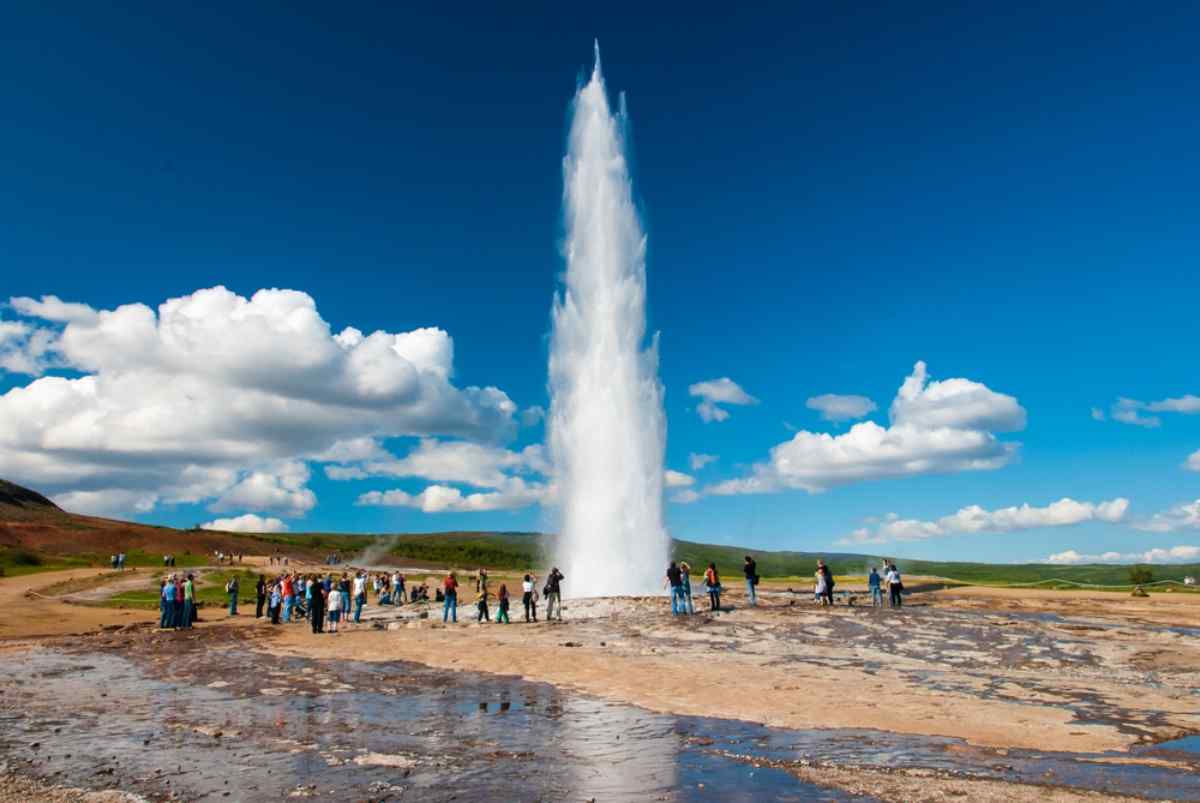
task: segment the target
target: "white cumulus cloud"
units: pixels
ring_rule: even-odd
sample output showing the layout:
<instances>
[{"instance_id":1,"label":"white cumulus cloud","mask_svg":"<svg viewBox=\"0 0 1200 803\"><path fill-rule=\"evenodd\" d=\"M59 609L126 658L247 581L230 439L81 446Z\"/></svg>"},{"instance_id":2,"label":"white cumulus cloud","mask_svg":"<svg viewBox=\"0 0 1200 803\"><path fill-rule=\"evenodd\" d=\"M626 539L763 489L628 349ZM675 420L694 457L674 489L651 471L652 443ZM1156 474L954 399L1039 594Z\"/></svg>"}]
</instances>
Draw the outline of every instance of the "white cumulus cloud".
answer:
<instances>
[{"instance_id":1,"label":"white cumulus cloud","mask_svg":"<svg viewBox=\"0 0 1200 803\"><path fill-rule=\"evenodd\" d=\"M730 378L722 377L717 379L703 381L689 385L689 395L702 399L696 409L702 420L706 422L723 421L729 419L730 413L719 405L750 405L757 404L758 400L749 394Z\"/></svg>"},{"instance_id":2,"label":"white cumulus cloud","mask_svg":"<svg viewBox=\"0 0 1200 803\"><path fill-rule=\"evenodd\" d=\"M1186 563L1200 561L1200 546L1192 545L1181 545L1168 548L1156 548L1140 552L1123 553L1115 551L1111 551L1098 554L1082 554L1075 550L1068 550L1050 555L1046 559L1047 563L1065 565L1103 563L1130 564L1128 563L1151 564Z\"/></svg>"},{"instance_id":3,"label":"white cumulus cloud","mask_svg":"<svg viewBox=\"0 0 1200 803\"><path fill-rule=\"evenodd\" d=\"M1155 413L1173 413L1187 415L1200 414L1200 396L1189 394L1183 396L1147 402L1121 396L1110 406L1110 415L1112 419L1120 422L1148 428L1155 428L1161 426L1162 420L1158 415L1149 415Z\"/></svg>"},{"instance_id":4,"label":"white cumulus cloud","mask_svg":"<svg viewBox=\"0 0 1200 803\"><path fill-rule=\"evenodd\" d=\"M749 475L708 486L706 493L722 495L773 492L792 488L817 493L837 485L875 479L961 471L998 469L1012 460L1019 444L999 440L994 433L1020 430L1025 424L1025 412L1015 398L966 379L928 380L925 363L918 361L890 407L891 425L884 427L872 421L860 422L841 435L803 431L771 449L767 459L754 465Z\"/></svg>"},{"instance_id":5,"label":"white cumulus cloud","mask_svg":"<svg viewBox=\"0 0 1200 803\"><path fill-rule=\"evenodd\" d=\"M1188 457L1183 466L1188 470L1200 472L1200 450L1197 450Z\"/></svg>"},{"instance_id":6,"label":"white cumulus cloud","mask_svg":"<svg viewBox=\"0 0 1200 803\"><path fill-rule=\"evenodd\" d=\"M495 387L458 387L453 384L453 343L447 332L431 327L398 333L345 330L334 334L309 295L294 290L266 289L246 298L219 286L165 301L155 309L138 302L103 311L51 297L11 299L12 309L53 325L53 345L44 359L77 375L40 377L0 395L0 475L57 495L86 493L111 500L128 491L139 505L213 500L222 510L242 504L295 514L311 507L311 492L268 476L281 462L346 461L384 453L374 445L382 438L441 435L499 443L514 433L516 405Z\"/></svg>"},{"instance_id":7,"label":"white cumulus cloud","mask_svg":"<svg viewBox=\"0 0 1200 803\"><path fill-rule=\"evenodd\" d=\"M891 513L873 528L861 527L836 543L842 544L885 543L896 541L913 541L958 534L991 533L1003 533L1031 529L1069 526L1091 521L1115 523L1125 520L1130 503L1124 497L1097 503L1077 501L1066 497L1043 507L1037 507L1027 504L990 510L975 505L964 507L954 513L935 520L902 519Z\"/></svg>"},{"instance_id":8,"label":"white cumulus cloud","mask_svg":"<svg viewBox=\"0 0 1200 803\"><path fill-rule=\"evenodd\" d=\"M511 478L500 490L466 493L457 488L443 485L432 485L415 494L410 494L402 490L372 491L360 495L356 504L367 506L383 506L415 508L427 513L464 512L480 512L515 509L543 502L553 493L552 488L539 484L528 484L519 478Z\"/></svg>"},{"instance_id":9,"label":"white cumulus cloud","mask_svg":"<svg viewBox=\"0 0 1200 803\"><path fill-rule=\"evenodd\" d=\"M1149 518L1134 524L1137 529L1149 532L1163 533L1186 529L1200 529L1200 499L1190 502L1181 504L1164 511L1155 514Z\"/></svg>"},{"instance_id":10,"label":"white cumulus cloud","mask_svg":"<svg viewBox=\"0 0 1200 803\"><path fill-rule=\"evenodd\" d=\"M806 407L820 412L823 419L832 422L840 422L864 417L878 408L875 402L865 396L855 395L825 394L809 398L806 402Z\"/></svg>"},{"instance_id":11,"label":"white cumulus cloud","mask_svg":"<svg viewBox=\"0 0 1200 803\"><path fill-rule=\"evenodd\" d=\"M279 518L271 517L263 517L253 514L245 514L231 518L220 518L201 524L199 529L232 532L263 533L273 533L289 531L288 525Z\"/></svg>"},{"instance_id":12,"label":"white cumulus cloud","mask_svg":"<svg viewBox=\"0 0 1200 803\"><path fill-rule=\"evenodd\" d=\"M307 465L300 461L284 461L279 464L262 470L250 472L231 488L224 492L209 508L213 513L238 509L263 512L268 511L291 517L303 516L317 504L316 495L305 486L311 475Z\"/></svg>"},{"instance_id":13,"label":"white cumulus cloud","mask_svg":"<svg viewBox=\"0 0 1200 803\"><path fill-rule=\"evenodd\" d=\"M691 486L695 483L695 479L690 475L669 469L666 469L664 473L664 479L666 486L670 488Z\"/></svg>"}]
</instances>

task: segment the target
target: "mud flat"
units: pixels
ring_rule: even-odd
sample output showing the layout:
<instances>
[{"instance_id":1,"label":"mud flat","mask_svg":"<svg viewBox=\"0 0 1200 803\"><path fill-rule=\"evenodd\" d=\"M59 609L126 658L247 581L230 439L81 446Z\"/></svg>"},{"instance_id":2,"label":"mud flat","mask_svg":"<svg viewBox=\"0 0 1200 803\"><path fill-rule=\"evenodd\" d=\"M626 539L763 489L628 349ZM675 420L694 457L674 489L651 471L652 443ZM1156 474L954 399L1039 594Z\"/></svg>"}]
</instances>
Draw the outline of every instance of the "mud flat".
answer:
<instances>
[{"instance_id":1,"label":"mud flat","mask_svg":"<svg viewBox=\"0 0 1200 803\"><path fill-rule=\"evenodd\" d=\"M11 641L0 653L5 665L21 667L0 677L0 801L7 782L45 789L121 790L147 800L413 799L632 800L945 800L1200 800L1200 756L1194 743L1200 724L1200 609L1187 601L1132 611L1112 596L1059 613L1005 597L923 595L901 611L852 608L819 609L792 595L769 592L759 609L733 606L719 614L672 619L662 598L568 601L564 624L477 625L464 605L458 626L442 627L439 606L368 607L365 624L338 635L313 635L306 624L272 627L241 616L234 627L218 612L194 631L163 633L141 622L92 635Z\"/></svg>"}]
</instances>

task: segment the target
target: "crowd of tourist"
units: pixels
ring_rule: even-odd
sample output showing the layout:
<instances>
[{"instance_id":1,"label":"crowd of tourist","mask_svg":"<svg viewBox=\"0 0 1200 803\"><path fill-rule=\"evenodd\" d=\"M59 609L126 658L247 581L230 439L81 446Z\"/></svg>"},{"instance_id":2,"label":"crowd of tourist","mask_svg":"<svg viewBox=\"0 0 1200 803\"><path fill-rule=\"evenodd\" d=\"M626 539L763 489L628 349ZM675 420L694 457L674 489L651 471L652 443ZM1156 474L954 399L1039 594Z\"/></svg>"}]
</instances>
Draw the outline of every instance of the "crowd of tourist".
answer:
<instances>
[{"instance_id":1,"label":"crowd of tourist","mask_svg":"<svg viewBox=\"0 0 1200 803\"><path fill-rule=\"evenodd\" d=\"M270 579L259 573L255 587L255 615L277 625L300 621L310 622L313 633L335 632L347 623L359 624L370 593L378 606L394 606L422 602L441 602L443 623L457 623L461 587L457 572L451 570L434 589L432 601L428 583L409 584L406 577L398 571L371 574L363 570L319 573L304 573L287 570ZM160 628L186 629L196 620L195 576L171 573L160 582ZM530 572L523 576L520 589L525 622L538 622L538 602L545 602L545 619L562 621L562 584L566 577L554 566L539 589L539 578ZM475 622L509 624L512 595L506 583L492 584L486 569L481 569L471 578L474 588ZM903 579L894 562L885 561L879 569L872 567L866 580L873 607L884 607L885 590L889 607L903 606ZM689 563L671 561L667 569L663 587L669 588L672 616L695 614ZM820 606L833 606L835 579L829 565L818 560L814 585L814 599ZM710 612L721 612L723 587L716 564L710 561L702 577ZM746 556L743 568L749 606L757 605L758 566L752 556ZM236 573L225 583L229 616L237 616L241 586ZM219 562L241 562L242 556L217 554ZM271 555L269 563L287 565L287 556ZM124 554L114 558L114 566L123 566ZM174 559L165 555L164 564L173 565ZM493 601L495 605L495 619L490 615Z\"/></svg>"}]
</instances>

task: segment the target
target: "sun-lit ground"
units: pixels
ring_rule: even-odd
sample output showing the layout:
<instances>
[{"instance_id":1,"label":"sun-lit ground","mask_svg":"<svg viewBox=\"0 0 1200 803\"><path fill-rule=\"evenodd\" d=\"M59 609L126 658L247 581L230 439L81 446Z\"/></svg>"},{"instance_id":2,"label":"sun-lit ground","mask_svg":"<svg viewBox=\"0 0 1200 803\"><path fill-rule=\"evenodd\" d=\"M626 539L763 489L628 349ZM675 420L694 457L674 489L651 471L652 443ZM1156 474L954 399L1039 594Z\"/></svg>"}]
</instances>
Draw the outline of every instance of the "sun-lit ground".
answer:
<instances>
[{"instance_id":1,"label":"sun-lit ground","mask_svg":"<svg viewBox=\"0 0 1200 803\"><path fill-rule=\"evenodd\" d=\"M765 725L789 733L874 733L913 741L915 754L897 757L888 773L863 763L862 745L816 763L775 758L775 766L796 778L852 791L865 783L898 799L912 799L912 772L939 769L925 787L998 800L1021 795L1034 769L992 772L985 781L958 778L953 768L972 774L1007 757L1053 754L1058 774L1078 767L1159 767L1163 775L1164 797L1176 796L1171 785L1198 768L1183 754L1143 754L1147 746L1200 730L1195 667L1200 665L1200 595L1163 593L1140 599L1123 594L967 587L911 594L902 610L872 609L857 577L841 578L837 590L856 594L856 605L816 606L804 577L763 581L759 607L750 608L737 584L726 589L721 612L709 613L707 597L696 593L694 616L672 617L666 596L566 600L564 623L546 623L543 604L537 624L524 624L517 572L491 572L491 588L506 582L512 591L511 625L477 624L470 574L464 574L458 625L442 625L442 604L367 605L362 626L346 625L338 636L313 634L306 622L276 627L254 619L252 602L234 619L217 605L205 605L199 627L190 633L157 632L155 610L107 608L112 599L144 594L157 571L117 574L91 569L0 579L0 634L7 638L6 659L18 660L21 651L51 648L127 656L137 664L178 674L173 655L206 643L212 678L221 676L221 655L231 655L228 672L265 672L257 687L292 695L290 681L274 677L273 663L289 656L313 662L388 667L407 661L453 674L478 672L549 684L564 693L665 716L713 718ZM1077 799L1090 782L1066 776L1047 780L1056 799ZM230 567L195 568L206 588L218 590ZM408 572L409 582L438 581L441 571ZM908 578L912 587L938 587L936 578ZM180 694L193 682L173 673ZM354 682L340 681L346 694L354 695ZM93 634L62 641L64 634Z\"/></svg>"}]
</instances>

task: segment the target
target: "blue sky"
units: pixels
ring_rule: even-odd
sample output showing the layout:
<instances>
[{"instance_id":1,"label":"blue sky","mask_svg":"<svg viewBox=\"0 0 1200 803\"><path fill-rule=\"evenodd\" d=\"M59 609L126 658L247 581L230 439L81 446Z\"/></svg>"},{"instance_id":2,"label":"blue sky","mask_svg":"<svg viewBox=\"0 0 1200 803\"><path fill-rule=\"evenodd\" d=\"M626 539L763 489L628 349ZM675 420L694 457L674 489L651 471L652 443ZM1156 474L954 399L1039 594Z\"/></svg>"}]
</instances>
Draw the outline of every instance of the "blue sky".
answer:
<instances>
[{"instance_id":1,"label":"blue sky","mask_svg":"<svg viewBox=\"0 0 1200 803\"><path fill-rule=\"evenodd\" d=\"M114 330L98 337L93 313L11 303L0 311L1 341L0 472L103 512L180 526L253 512L299 530L547 529L554 515L536 503L502 510L427 512L407 503L434 482L466 494L490 489L470 468L331 480L305 431L346 438L403 430L513 453L456 456L497 464L536 498L543 426L519 424L524 409L545 405L549 305L562 265L562 157L569 102L599 37L608 87L628 94L636 188L648 234L649 326L658 331L668 419L668 468L693 476L697 502L668 504L668 527L675 537L769 548L858 550L921 557L1027 561L1065 552L1125 555L1200 543L1200 474L1183 466L1200 448L1200 417L1184 402L1149 428L1112 419L1119 398L1151 403L1200 393L1196 359L1200 120L1192 98L1200 61L1194 38L1200 12L1088 3L1046 14L1036 6L795 7L785 12L606 6L602 17L554 5L448 16L401 9L282 5L217 11L28 4L11 9L0 37L5 125L0 130L0 297L55 297L100 311L138 302L150 308L219 285L245 300L264 287L303 292L332 331L401 333L435 326L453 340L452 374L442 378L444 339L425 338L434 392L465 408L461 416L407 409L394 427L321 417L319 427L250 414L236 433L207 429L202 412L150 405L148 389L189 384L220 405L222 382L251 382L234 352L248 337L227 326L224 350L211 351L212 336L134 381L121 355L149 354ZM845 435L856 421L826 422L805 401L823 394L864 395L878 406L867 418L887 427L890 402L920 360L934 382L960 377L1019 403L1025 427L991 434L1017 446L1001 465L978 470L936 469L806 489L723 495L705 492L724 481L743 479L800 430ZM1124 515L1075 511L1056 526L1011 527L1011 516L990 517L984 532L958 532L950 521L917 539L835 546L864 525L875 540L886 517L931 523L968 506L1042 508L1065 497L1085 505L1128 499ZM167 436L114 443L104 417L78 399L68 411L39 376L129 382L102 403L132 434L166 419ZM727 421L702 421L689 386L727 376L759 403L727 406ZM171 446L220 443L197 482ZM419 439L379 435L374 460L404 460ZM365 494L399 489L409 496L400 506L354 504ZM500 388L515 408L469 396L471 386ZM300 396L308 403L326 391L317 370ZM210 299L195 308L226 315L238 303ZM690 453L720 457L693 471ZM275 366L279 384L298 376Z\"/></svg>"}]
</instances>

